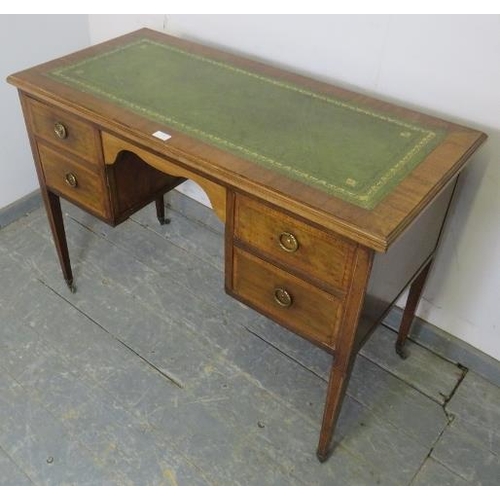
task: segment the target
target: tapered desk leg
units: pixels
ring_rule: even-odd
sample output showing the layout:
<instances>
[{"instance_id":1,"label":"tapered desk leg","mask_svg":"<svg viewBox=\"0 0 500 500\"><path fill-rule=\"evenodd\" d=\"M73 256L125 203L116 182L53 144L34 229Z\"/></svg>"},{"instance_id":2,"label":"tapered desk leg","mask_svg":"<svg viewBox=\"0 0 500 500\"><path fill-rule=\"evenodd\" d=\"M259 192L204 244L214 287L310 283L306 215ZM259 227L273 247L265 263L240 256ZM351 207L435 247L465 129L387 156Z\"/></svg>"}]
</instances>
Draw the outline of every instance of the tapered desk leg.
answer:
<instances>
[{"instance_id":1,"label":"tapered desk leg","mask_svg":"<svg viewBox=\"0 0 500 500\"><path fill-rule=\"evenodd\" d=\"M329 457L330 446L335 428L338 419L356 355L356 333L365 295L373 257L373 251L361 246L357 249L353 265L351 281L347 295L343 320L340 334L332 365L327 392L322 424L317 452L317 456L321 463Z\"/></svg>"},{"instance_id":2,"label":"tapered desk leg","mask_svg":"<svg viewBox=\"0 0 500 500\"><path fill-rule=\"evenodd\" d=\"M166 218L165 215L165 207L164 198L162 194L160 197L159 197L155 200L156 206L157 217L160 224L163 225L168 224L170 223L170 219Z\"/></svg>"},{"instance_id":3,"label":"tapered desk leg","mask_svg":"<svg viewBox=\"0 0 500 500\"><path fill-rule=\"evenodd\" d=\"M60 197L46 190L42 186L42 197L43 197L50 226L64 278L71 292L75 292L76 288L73 282L73 278L69 255L64 226L63 217L60 202Z\"/></svg>"},{"instance_id":4,"label":"tapered desk leg","mask_svg":"<svg viewBox=\"0 0 500 500\"><path fill-rule=\"evenodd\" d=\"M415 312L417 307L432 264L432 258L426 266L422 269L417 277L413 282L410 288L406 305L403 314L395 347L397 353L402 359L406 359L408 357L408 353L404 348L405 343L409 333L411 325L415 316Z\"/></svg>"},{"instance_id":5,"label":"tapered desk leg","mask_svg":"<svg viewBox=\"0 0 500 500\"><path fill-rule=\"evenodd\" d=\"M326 461L329 455L331 442L341 408L352 369L354 358L346 369L340 369L335 367L335 359L333 362L330 375L324 412L319 442L317 450L317 456L320 462Z\"/></svg>"}]
</instances>

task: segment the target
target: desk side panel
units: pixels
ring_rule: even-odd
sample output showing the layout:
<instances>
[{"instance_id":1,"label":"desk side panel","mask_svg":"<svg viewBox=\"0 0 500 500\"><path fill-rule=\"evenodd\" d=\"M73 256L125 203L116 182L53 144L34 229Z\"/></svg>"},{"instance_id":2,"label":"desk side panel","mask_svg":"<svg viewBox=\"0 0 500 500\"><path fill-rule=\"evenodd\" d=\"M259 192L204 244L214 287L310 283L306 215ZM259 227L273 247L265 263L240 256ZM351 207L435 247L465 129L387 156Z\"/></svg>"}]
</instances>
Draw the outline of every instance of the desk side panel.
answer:
<instances>
[{"instance_id":1,"label":"desk side panel","mask_svg":"<svg viewBox=\"0 0 500 500\"><path fill-rule=\"evenodd\" d=\"M410 283L415 279L419 272L435 253L455 187L456 181L454 179L435 200L392 246L387 253L377 253L374 259L372 270L357 335L358 345L361 346L376 325L387 313L390 308Z\"/></svg>"}]
</instances>

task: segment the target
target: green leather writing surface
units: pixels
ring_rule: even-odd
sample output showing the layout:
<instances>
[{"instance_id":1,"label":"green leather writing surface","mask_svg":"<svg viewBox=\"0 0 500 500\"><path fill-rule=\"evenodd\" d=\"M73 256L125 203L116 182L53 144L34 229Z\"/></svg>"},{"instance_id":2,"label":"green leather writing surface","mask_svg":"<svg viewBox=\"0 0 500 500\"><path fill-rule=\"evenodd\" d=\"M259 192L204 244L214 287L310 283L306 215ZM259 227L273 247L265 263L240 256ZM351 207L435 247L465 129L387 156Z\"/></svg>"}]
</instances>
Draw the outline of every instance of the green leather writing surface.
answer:
<instances>
[{"instance_id":1,"label":"green leather writing surface","mask_svg":"<svg viewBox=\"0 0 500 500\"><path fill-rule=\"evenodd\" d=\"M166 126L165 131L174 136L176 130L324 191L363 208L371 209L399 183L444 137L444 131L422 127L389 115L342 101L281 80L277 80L224 63L187 52L173 46L143 39L110 51L52 71L50 76L71 86L116 103Z\"/></svg>"}]
</instances>

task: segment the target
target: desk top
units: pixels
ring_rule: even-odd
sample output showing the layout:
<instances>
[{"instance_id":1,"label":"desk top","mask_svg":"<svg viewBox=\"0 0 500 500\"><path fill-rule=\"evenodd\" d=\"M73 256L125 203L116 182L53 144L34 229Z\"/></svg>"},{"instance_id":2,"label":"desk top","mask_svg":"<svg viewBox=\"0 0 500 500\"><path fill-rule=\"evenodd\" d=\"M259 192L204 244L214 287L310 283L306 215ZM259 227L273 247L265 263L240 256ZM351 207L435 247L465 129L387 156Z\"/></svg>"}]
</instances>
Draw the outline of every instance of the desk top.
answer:
<instances>
[{"instance_id":1,"label":"desk top","mask_svg":"<svg viewBox=\"0 0 500 500\"><path fill-rule=\"evenodd\" d=\"M326 227L351 237L377 250L384 250L455 175L486 137L479 132L275 68L149 30L139 31L9 77L9 81L28 92L48 98L87 114L105 127L107 120L153 150L180 160L222 183L247 190ZM158 129L173 137L166 144L150 135Z\"/></svg>"}]
</instances>

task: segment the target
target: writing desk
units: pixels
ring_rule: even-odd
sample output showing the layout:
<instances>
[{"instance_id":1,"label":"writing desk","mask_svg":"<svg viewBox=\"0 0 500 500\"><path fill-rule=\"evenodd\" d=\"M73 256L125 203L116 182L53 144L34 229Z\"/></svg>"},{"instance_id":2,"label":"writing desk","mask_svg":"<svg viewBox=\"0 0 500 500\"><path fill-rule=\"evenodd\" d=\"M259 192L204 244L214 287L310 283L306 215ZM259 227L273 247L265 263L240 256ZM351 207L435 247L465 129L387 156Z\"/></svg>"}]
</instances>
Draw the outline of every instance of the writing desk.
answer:
<instances>
[{"instance_id":1,"label":"writing desk","mask_svg":"<svg viewBox=\"0 0 500 500\"><path fill-rule=\"evenodd\" d=\"M225 288L229 294L333 355L317 454L321 462L327 458L334 428L357 351L404 289L411 284L396 347L403 357L403 347L436 248L459 172L486 137L483 133L276 68L163 34L144 29L10 76L7 80L18 88L42 192L64 278L74 292L73 280L60 205L60 196L114 226L148 203L155 201L160 222L165 224L163 194L189 178L204 188L217 215L225 222Z\"/></svg>"}]
</instances>

